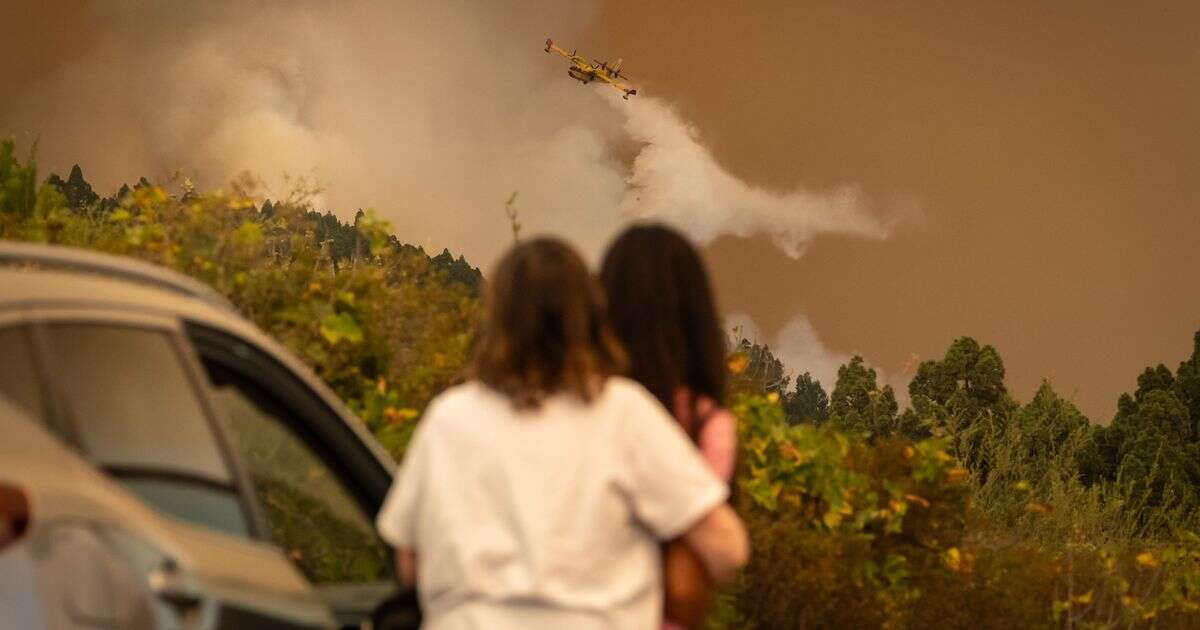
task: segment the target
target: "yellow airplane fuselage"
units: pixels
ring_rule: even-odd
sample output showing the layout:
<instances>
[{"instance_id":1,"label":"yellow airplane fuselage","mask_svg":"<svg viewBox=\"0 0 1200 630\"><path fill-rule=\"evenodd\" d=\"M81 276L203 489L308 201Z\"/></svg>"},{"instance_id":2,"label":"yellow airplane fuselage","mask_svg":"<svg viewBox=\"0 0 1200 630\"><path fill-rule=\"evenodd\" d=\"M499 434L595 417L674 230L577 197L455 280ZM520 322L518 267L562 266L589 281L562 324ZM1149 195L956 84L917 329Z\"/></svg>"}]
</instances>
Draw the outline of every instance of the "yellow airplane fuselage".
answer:
<instances>
[{"instance_id":1,"label":"yellow airplane fuselage","mask_svg":"<svg viewBox=\"0 0 1200 630\"><path fill-rule=\"evenodd\" d=\"M573 52L569 53L565 50L555 45L549 38L546 42L545 53L553 52L568 60L571 64L567 71L569 76L585 85L598 80L620 90L625 98L637 94L637 90L628 86L621 80L625 78L619 74L620 59L611 68L606 62L592 63Z\"/></svg>"},{"instance_id":2,"label":"yellow airplane fuselage","mask_svg":"<svg viewBox=\"0 0 1200 630\"><path fill-rule=\"evenodd\" d=\"M596 79L596 72L589 64L580 64L577 62L568 69L568 74L573 78L586 84Z\"/></svg>"}]
</instances>

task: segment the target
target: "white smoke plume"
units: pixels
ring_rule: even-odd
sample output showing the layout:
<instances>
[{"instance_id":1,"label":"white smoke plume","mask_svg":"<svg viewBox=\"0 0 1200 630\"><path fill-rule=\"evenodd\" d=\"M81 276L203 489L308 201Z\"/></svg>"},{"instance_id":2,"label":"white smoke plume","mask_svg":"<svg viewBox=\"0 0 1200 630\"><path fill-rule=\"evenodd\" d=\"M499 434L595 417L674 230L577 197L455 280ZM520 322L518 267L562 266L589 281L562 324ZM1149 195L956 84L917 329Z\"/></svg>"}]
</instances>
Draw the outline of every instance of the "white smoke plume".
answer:
<instances>
[{"instance_id":1,"label":"white smoke plume","mask_svg":"<svg viewBox=\"0 0 1200 630\"><path fill-rule=\"evenodd\" d=\"M889 229L866 209L863 197L855 187L849 186L824 194L800 190L780 194L749 185L733 176L716 162L709 150L699 142L697 131L682 120L662 101L647 97L625 109L625 130L632 139L644 145L634 161L632 175L627 182L634 188L622 204L628 215L659 218L688 231L697 241L707 242L721 235L748 236L752 234L769 234L779 248L792 257L799 257L809 242L818 234L835 234L881 239L887 236Z\"/></svg>"},{"instance_id":2,"label":"white smoke plume","mask_svg":"<svg viewBox=\"0 0 1200 630\"><path fill-rule=\"evenodd\" d=\"M837 379L838 367L850 361L852 355L833 350L826 346L806 316L799 314L794 317L771 338L766 335L748 314L738 312L726 317L725 324L727 329L736 330L740 336L752 342L768 346L772 354L784 364L785 371L794 377L807 372L820 382L827 392L831 391Z\"/></svg>"},{"instance_id":3,"label":"white smoke plume","mask_svg":"<svg viewBox=\"0 0 1200 630\"><path fill-rule=\"evenodd\" d=\"M751 317L745 313L737 312L725 317L725 328L752 342L766 345L774 356L782 362L786 373L794 378L806 372L819 382L827 393L831 393L837 380L838 369L851 360L854 352L847 353L833 350L822 340L810 321L804 314L798 314L790 320L773 336L766 335ZM901 408L909 404L909 398L907 386L916 360L915 355L908 364L898 371L890 373L877 366L871 366L876 370L878 386L891 385Z\"/></svg>"},{"instance_id":4,"label":"white smoke plume","mask_svg":"<svg viewBox=\"0 0 1200 630\"><path fill-rule=\"evenodd\" d=\"M60 56L35 83L20 87L0 105L0 134L16 133L19 139L39 138L43 164L61 172L77 161L102 193L144 174L157 178L179 169L212 188L248 169L262 176L276 196L286 192L285 173L315 178L328 186L320 203L349 217L358 207L372 207L393 223L400 238L436 251L446 246L485 266L510 242L502 204L513 190L526 233L553 233L570 239L593 260L610 237L632 218L653 218L672 223L703 244L721 235L768 234L785 253L796 257L821 233L884 239L890 230L852 186L828 192L770 191L747 184L721 167L690 126L668 105L650 95L623 101L615 91L600 85L581 86L567 78L563 60L541 52L546 35L568 42L585 28L595 8L587 4L443 2L439 3L313 2L95 3L79 19L78 50Z\"/></svg>"}]
</instances>

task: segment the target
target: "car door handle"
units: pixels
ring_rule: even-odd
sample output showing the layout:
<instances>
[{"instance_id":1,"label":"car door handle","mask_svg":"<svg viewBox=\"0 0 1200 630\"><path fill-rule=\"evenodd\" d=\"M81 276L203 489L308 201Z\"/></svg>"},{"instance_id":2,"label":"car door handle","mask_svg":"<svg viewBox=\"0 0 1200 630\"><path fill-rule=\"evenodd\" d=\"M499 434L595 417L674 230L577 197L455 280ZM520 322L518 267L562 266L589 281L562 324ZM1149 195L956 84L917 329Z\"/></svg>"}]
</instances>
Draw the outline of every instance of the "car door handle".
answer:
<instances>
[{"instance_id":1,"label":"car door handle","mask_svg":"<svg viewBox=\"0 0 1200 630\"><path fill-rule=\"evenodd\" d=\"M167 558L147 576L149 588L156 598L171 606L177 613L183 614L187 613L201 605L204 599L201 593L190 582L174 560Z\"/></svg>"}]
</instances>

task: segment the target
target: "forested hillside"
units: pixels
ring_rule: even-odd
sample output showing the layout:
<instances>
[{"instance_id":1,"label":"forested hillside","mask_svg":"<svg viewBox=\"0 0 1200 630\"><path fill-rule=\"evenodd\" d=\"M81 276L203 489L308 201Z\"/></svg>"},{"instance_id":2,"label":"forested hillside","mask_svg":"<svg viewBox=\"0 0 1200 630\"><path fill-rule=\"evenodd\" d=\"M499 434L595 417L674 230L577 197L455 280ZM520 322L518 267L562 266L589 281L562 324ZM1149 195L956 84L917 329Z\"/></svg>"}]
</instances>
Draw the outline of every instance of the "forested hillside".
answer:
<instances>
[{"instance_id":1,"label":"forested hillside","mask_svg":"<svg viewBox=\"0 0 1200 630\"><path fill-rule=\"evenodd\" d=\"M94 192L77 166L65 180L55 175L39 183L35 164L16 161L11 141L0 146L0 237L85 247L138 258L169 267L207 282L231 300L243 314L303 358L337 392L395 455L401 454L421 408L455 376L466 357L478 310L481 272L446 251L431 257L418 247L402 243L369 212L358 211L352 225L312 210L303 188L284 200L260 201L252 197L252 182L235 182L227 192L201 195L186 180L164 187L143 179L107 198Z\"/></svg>"},{"instance_id":2,"label":"forested hillside","mask_svg":"<svg viewBox=\"0 0 1200 630\"><path fill-rule=\"evenodd\" d=\"M995 348L965 336L952 341L941 359L922 362L908 386L911 408L901 409L894 393L859 356L842 367L828 392L799 366L784 366L766 346L732 339L729 360L741 441L735 504L751 528L754 556L740 581L721 595L710 626L736 628L834 628L1197 627L1200 621L1200 493L1200 331L1188 359L1175 368L1130 366L1130 393L1120 396L1113 419L1088 419L1047 380L1029 401L1017 400L1006 387L1004 362ZM358 212L351 223L312 210L303 192L281 200L259 201L248 183L235 184L225 193L197 193L186 181L168 185L141 180L106 197L92 189L77 166L65 177L40 178L32 161L19 162L10 142L0 145L0 237L86 247L147 260L201 279L228 297L246 316L292 349L338 392L395 456L400 457L427 401L452 381L467 357L479 308L480 272L447 251L431 257L368 212Z\"/></svg>"}]
</instances>

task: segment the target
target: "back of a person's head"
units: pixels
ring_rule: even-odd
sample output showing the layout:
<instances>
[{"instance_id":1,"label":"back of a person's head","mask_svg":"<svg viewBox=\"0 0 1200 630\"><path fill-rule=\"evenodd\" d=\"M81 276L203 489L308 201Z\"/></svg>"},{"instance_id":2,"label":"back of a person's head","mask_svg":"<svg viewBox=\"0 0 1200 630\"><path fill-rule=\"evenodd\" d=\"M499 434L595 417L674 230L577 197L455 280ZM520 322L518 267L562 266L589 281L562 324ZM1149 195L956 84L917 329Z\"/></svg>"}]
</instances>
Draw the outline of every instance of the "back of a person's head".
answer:
<instances>
[{"instance_id":1,"label":"back of a person's head","mask_svg":"<svg viewBox=\"0 0 1200 630\"><path fill-rule=\"evenodd\" d=\"M693 393L722 400L725 386L725 343L708 275L698 252L685 237L668 227L656 223L633 226L620 234L610 246L602 263L600 277L607 296L610 318L614 331L627 349L630 360L630 376L641 383L668 408L672 408L674 393L679 386L688 387Z\"/></svg>"},{"instance_id":2,"label":"back of a person's head","mask_svg":"<svg viewBox=\"0 0 1200 630\"><path fill-rule=\"evenodd\" d=\"M624 371L626 358L623 350L608 326L603 293L576 252L562 241L549 238L538 238L515 245L498 263L487 284L484 314L469 375L505 395L519 408L536 408L546 397L559 392L567 392L589 402L597 394L606 377Z\"/></svg>"}]
</instances>

